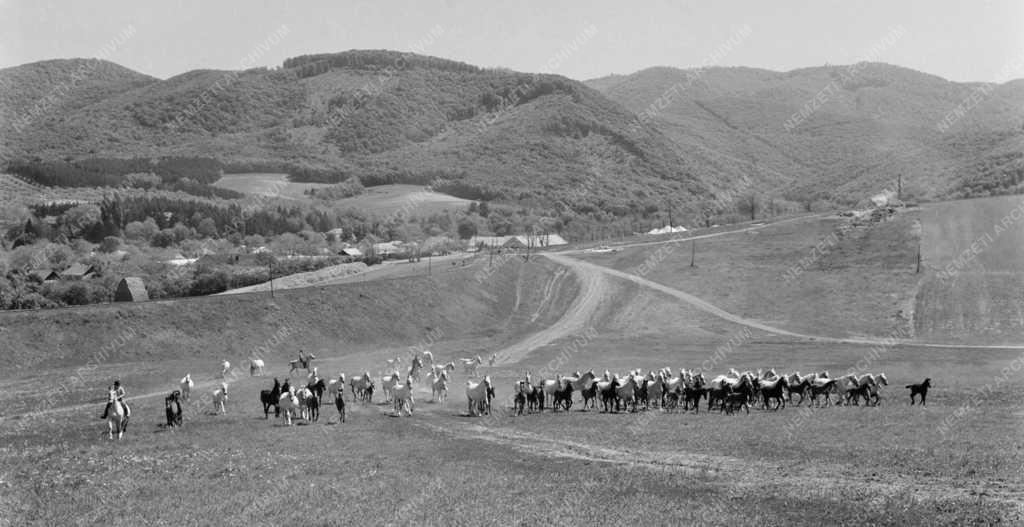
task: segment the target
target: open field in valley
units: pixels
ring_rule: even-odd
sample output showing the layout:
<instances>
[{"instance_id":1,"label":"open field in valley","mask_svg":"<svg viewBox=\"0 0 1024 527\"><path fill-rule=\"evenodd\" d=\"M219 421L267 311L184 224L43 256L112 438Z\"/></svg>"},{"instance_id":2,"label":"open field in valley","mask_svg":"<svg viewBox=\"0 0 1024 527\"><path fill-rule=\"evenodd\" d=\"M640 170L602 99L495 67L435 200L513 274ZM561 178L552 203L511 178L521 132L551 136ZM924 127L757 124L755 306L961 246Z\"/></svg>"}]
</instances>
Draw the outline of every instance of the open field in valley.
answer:
<instances>
[{"instance_id":1,"label":"open field in valley","mask_svg":"<svg viewBox=\"0 0 1024 527\"><path fill-rule=\"evenodd\" d=\"M837 217L811 217L697 240L696 268L691 268L688 242L640 245L611 253L564 252L530 259L500 259L493 270L479 257L425 277L411 266L330 286L164 302L4 314L0 319L0 362L16 366L0 372L0 516L15 524L72 524L271 523L437 525L582 524L872 525L1016 525L1024 518L1024 350L917 346L917 341L938 342L939 333L911 336L889 346L826 342L789 336L786 331L831 337L885 337L900 329L912 334L916 317L933 317L931 303L921 303L914 267L920 219L932 212L927 208L848 231L791 281L784 274L839 227ZM508 411L513 383L527 371L548 377L580 370L653 370L664 366L720 372L774 367L782 371L885 372L890 382L878 407L752 409L750 414L631 412L580 411L579 396L571 411L514 416ZM394 417L378 390L373 405L348 401L349 420L339 425L333 406L324 405L320 422L287 427L262 415L257 393L288 374L286 363L301 349L314 352L321 375L384 373L386 359L408 355L411 346L428 347L441 362L481 354L498 393L492 417L466 417L463 370L456 370L446 404L431 402L429 385L416 385L416 411L412 417ZM119 376L134 396L132 425L121 443L106 441L106 424L98 419L104 385ZM267 377L231 376L227 415L213 415L208 401L223 359L238 365L254 350L266 350ZM160 401L188 371L198 383L182 429L164 429ZM905 385L929 376L934 384L926 407L910 406ZM85 380L42 404L34 388L68 381L79 370ZM926 219L924 239L929 262L949 251L931 244ZM987 257L999 261L1015 249L1000 248ZM651 282L632 280L601 269L624 271ZM90 361L100 349L111 351L93 367ZM1023 335L1006 333L1006 342L1024 342ZM129 339L110 341L131 328Z\"/></svg>"},{"instance_id":2,"label":"open field in valley","mask_svg":"<svg viewBox=\"0 0 1024 527\"><path fill-rule=\"evenodd\" d=\"M414 210L418 214L426 216L446 210L465 209L471 201L427 189L427 187L418 185L395 184L367 187L361 195L332 201L336 205L362 210L370 211L383 216L405 209ZM287 174L251 173L225 175L212 185L247 194L310 202L319 201L304 193L310 189L324 188L332 185L320 183L299 183L289 181Z\"/></svg>"},{"instance_id":3,"label":"open field in valley","mask_svg":"<svg viewBox=\"0 0 1024 527\"><path fill-rule=\"evenodd\" d=\"M351 207L357 209L373 211L381 215L388 215L404 210L415 210L417 215L427 216L447 210L452 211L465 209L471 201L431 190L426 186L398 184L369 187L360 195L335 201L338 205Z\"/></svg>"},{"instance_id":4,"label":"open field in valley","mask_svg":"<svg viewBox=\"0 0 1024 527\"><path fill-rule=\"evenodd\" d=\"M287 174L264 173L239 173L235 174L226 174L216 181L213 186L227 189L246 194L286 199L308 201L313 201L305 192L310 189L327 187L331 185L320 183L301 183L289 181Z\"/></svg>"}]
</instances>

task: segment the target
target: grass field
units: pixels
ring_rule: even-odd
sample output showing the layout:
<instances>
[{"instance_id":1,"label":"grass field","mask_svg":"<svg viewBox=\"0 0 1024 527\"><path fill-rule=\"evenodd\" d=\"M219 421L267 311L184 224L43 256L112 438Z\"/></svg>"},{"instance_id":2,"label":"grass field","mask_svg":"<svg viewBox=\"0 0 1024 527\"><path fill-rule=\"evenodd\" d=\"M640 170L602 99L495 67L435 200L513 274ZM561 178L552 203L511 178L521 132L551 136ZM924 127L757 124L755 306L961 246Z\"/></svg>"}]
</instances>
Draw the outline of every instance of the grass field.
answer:
<instances>
[{"instance_id":1,"label":"grass field","mask_svg":"<svg viewBox=\"0 0 1024 527\"><path fill-rule=\"evenodd\" d=\"M189 301L9 314L0 318L0 361L21 367L0 370L0 517L14 524L144 523L446 525L623 523L763 525L1016 525L1024 521L1024 374L1024 350L969 350L899 345L875 347L794 339L742 326L633 281L561 265L541 256L528 263L512 258L490 272L481 258L427 277L387 274L376 280L266 294L235 295ZM774 413L754 408L749 415L579 412L512 417L507 410L512 383L525 372L622 371L634 368L776 369L845 373L867 357L869 371L886 373L890 381L879 407L788 408ZM412 418L391 417L387 406L349 403L349 421L338 425L333 408L324 408L320 423L287 428L263 419L257 392L287 374L286 362L298 347L317 352L321 374L381 372L383 361L418 345L428 346L440 360L499 352L501 363L481 368L494 379L500 408L493 417L466 418L463 372L456 371L447 404L431 403L428 386L416 386L417 406ZM704 279L688 275L689 254L669 254L645 276L734 309L739 284L712 285L728 275L703 259L712 255L752 283L760 261L766 283L788 268L789 256L803 255L812 233L828 236L835 220L814 219L698 241L698 264ZM823 256L801 276L833 282L876 274L874 282L914 289L901 273L911 216L876 226L841 242L844 266ZM845 310L819 314L831 304L814 299L811 307L790 307L805 286L793 293L776 290L771 307L750 307L752 314L781 310L772 320L819 334L882 334L891 327L870 301L888 302L886 288L844 286L838 293L866 299L847 303ZM271 347L268 377L232 380L227 415L211 415L209 404L189 408L183 429L165 430L159 400L189 370L201 396L211 391L220 359L238 362L259 345ZM23 414L39 402L36 388L72 375L127 325L137 333L44 414ZM134 395L157 394L133 400L133 424L120 444L106 441L99 398L113 376L120 376ZM632 270L657 250L654 245L577 258ZM927 407L909 406L904 384L933 379ZM293 327L283 344L268 344L279 327ZM754 251L753 262L745 261L742 250Z\"/></svg>"},{"instance_id":2,"label":"grass field","mask_svg":"<svg viewBox=\"0 0 1024 527\"><path fill-rule=\"evenodd\" d=\"M412 211L419 215L426 216L446 210L465 209L471 201L429 190L425 186L397 184L368 187L362 195L331 202L338 205L371 212L384 216L402 210ZM304 193L310 189L326 187L330 184L312 183L297 183L289 181L287 174L246 173L242 174L226 174L213 185L252 195L258 195L310 202L318 201Z\"/></svg>"},{"instance_id":3,"label":"grass field","mask_svg":"<svg viewBox=\"0 0 1024 527\"><path fill-rule=\"evenodd\" d=\"M910 211L885 222L845 229L846 220L834 216L807 221L793 221L691 242L684 235L675 239L679 243L634 247L611 253L584 253L576 256L582 260L637 275L652 281L689 292L735 314L797 332L842 337L887 336L897 332L911 333L911 320L918 277L915 273L917 212Z\"/></svg>"},{"instance_id":4,"label":"grass field","mask_svg":"<svg viewBox=\"0 0 1024 527\"><path fill-rule=\"evenodd\" d=\"M368 187L362 195L336 201L337 204L363 210L372 211L382 215L388 215L402 210L411 211L418 215L427 216L447 210L452 211L465 209L471 201L430 190L424 186L397 184Z\"/></svg>"},{"instance_id":5,"label":"grass field","mask_svg":"<svg viewBox=\"0 0 1024 527\"><path fill-rule=\"evenodd\" d=\"M310 189L330 186L329 184L315 183L298 183L289 181L287 174L271 173L238 173L236 174L226 174L212 184L214 186L231 190L245 194L311 202L313 199L303 193Z\"/></svg>"},{"instance_id":6,"label":"grass field","mask_svg":"<svg viewBox=\"0 0 1024 527\"><path fill-rule=\"evenodd\" d=\"M1018 195L932 204L925 206L922 218L923 234L922 257L929 271L917 299L916 331L922 336L950 341L1024 344L1024 199Z\"/></svg>"}]
</instances>

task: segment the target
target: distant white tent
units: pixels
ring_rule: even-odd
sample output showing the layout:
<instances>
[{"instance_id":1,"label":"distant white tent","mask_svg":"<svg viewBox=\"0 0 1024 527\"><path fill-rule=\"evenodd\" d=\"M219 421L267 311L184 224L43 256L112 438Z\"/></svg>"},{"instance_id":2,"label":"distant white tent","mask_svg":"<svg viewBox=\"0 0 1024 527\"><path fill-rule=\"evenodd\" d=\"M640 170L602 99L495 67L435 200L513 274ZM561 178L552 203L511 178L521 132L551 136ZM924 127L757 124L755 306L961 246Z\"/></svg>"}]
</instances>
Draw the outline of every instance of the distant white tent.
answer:
<instances>
[{"instance_id":1,"label":"distant white tent","mask_svg":"<svg viewBox=\"0 0 1024 527\"><path fill-rule=\"evenodd\" d=\"M686 228L682 226L674 226L667 225L660 228L651 229L653 230L647 232L647 234L653 235L668 234L676 233L687 232Z\"/></svg>"},{"instance_id":2,"label":"distant white tent","mask_svg":"<svg viewBox=\"0 0 1024 527\"><path fill-rule=\"evenodd\" d=\"M884 207L888 205L893 204L897 201L896 193L890 190L886 190L881 193L871 197L870 200L875 207Z\"/></svg>"}]
</instances>

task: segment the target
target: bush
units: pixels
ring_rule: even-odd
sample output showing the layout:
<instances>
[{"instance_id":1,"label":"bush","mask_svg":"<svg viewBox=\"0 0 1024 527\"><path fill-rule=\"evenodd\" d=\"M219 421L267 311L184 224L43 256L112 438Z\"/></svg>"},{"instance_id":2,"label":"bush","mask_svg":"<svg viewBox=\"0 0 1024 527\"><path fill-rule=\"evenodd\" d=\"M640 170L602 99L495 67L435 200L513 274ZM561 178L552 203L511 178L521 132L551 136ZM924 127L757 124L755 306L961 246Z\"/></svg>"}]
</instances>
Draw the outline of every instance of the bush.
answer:
<instances>
[{"instance_id":1,"label":"bush","mask_svg":"<svg viewBox=\"0 0 1024 527\"><path fill-rule=\"evenodd\" d=\"M99 284L89 281L75 281L71 282L61 282L46 284L43 289L43 295L55 302L67 305L83 305L99 303L109 301L111 294L107 288Z\"/></svg>"},{"instance_id":2,"label":"bush","mask_svg":"<svg viewBox=\"0 0 1024 527\"><path fill-rule=\"evenodd\" d=\"M99 246L99 251L106 253L111 253L116 251L120 248L122 241L120 238L113 236L106 236L102 241Z\"/></svg>"},{"instance_id":3,"label":"bush","mask_svg":"<svg viewBox=\"0 0 1024 527\"><path fill-rule=\"evenodd\" d=\"M153 247L164 248L169 247L175 243L175 232L171 229L164 229L152 235L150 243Z\"/></svg>"}]
</instances>

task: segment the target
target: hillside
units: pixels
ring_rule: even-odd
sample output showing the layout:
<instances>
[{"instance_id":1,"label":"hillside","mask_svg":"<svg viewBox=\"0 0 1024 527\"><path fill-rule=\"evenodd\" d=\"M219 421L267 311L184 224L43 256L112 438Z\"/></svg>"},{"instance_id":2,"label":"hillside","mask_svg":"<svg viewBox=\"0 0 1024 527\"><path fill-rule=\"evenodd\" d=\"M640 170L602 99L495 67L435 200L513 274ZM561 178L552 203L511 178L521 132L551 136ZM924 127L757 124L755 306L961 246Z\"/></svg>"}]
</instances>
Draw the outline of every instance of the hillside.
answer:
<instances>
[{"instance_id":1,"label":"hillside","mask_svg":"<svg viewBox=\"0 0 1024 527\"><path fill-rule=\"evenodd\" d=\"M111 62L95 59L58 59L39 62L15 67L0 69L0 121L11 127L14 133L32 130L39 120L72 112L104 100L118 94L147 86L158 80ZM8 132L0 136L15 135ZM6 137L4 142L14 138Z\"/></svg>"},{"instance_id":2,"label":"hillside","mask_svg":"<svg viewBox=\"0 0 1024 527\"><path fill-rule=\"evenodd\" d=\"M181 155L215 157L239 172L289 172L296 181L336 182L357 174L367 186L385 183L435 184L435 189L468 199L495 199L548 206L562 199L581 209L614 211L618 215L639 211L671 194L684 201L707 194L707 187L674 152L666 138L657 129L626 134L634 117L628 110L581 83L557 76L486 70L437 58L383 51L352 51L344 53L288 59L280 70L195 71L125 90L109 89L107 95L40 118L26 133L3 137L2 153L11 158ZM38 65L29 63L8 76L21 79L20 69L34 70ZM24 89L15 81L8 88L16 92Z\"/></svg>"},{"instance_id":3,"label":"hillside","mask_svg":"<svg viewBox=\"0 0 1024 527\"><path fill-rule=\"evenodd\" d=\"M511 260L497 273L480 283L473 279L479 267L411 277L276 291L273 297L267 293L231 294L184 300L105 304L69 309L3 313L0 317L0 359L17 367L0 374L0 378L12 378L21 368L44 368L59 364L82 366L97 359L103 369L125 363L144 363L150 360L190 360L198 357L215 362L226 358L237 364L260 347L276 341L271 353L262 350L268 364L282 365L302 347L324 359L353 353L357 349L391 346L403 348L421 342L426 334L455 345L487 339L492 346L551 325L579 291L573 280L564 280L557 299L545 296L553 293L524 285L551 280L559 268L551 263L525 265ZM534 311L540 315L527 320Z\"/></svg>"},{"instance_id":4,"label":"hillside","mask_svg":"<svg viewBox=\"0 0 1024 527\"><path fill-rule=\"evenodd\" d=\"M714 174L719 191L734 187L744 175L753 175L756 186L781 190L793 201L824 199L852 201L885 188L894 188L897 175L902 173L907 189L920 198L955 197L1020 192L1024 178L1024 80L994 86L975 83L955 83L927 74L886 64L862 63L851 78L844 79L850 66L830 66L779 72L747 68L712 68L702 71L657 67L635 73L590 80L588 84L640 115L660 99L653 118L644 121L669 137L677 154L690 160L698 173ZM983 95L982 101L942 132L938 124L973 95ZM814 112L801 112L820 92L825 101Z\"/></svg>"}]
</instances>

